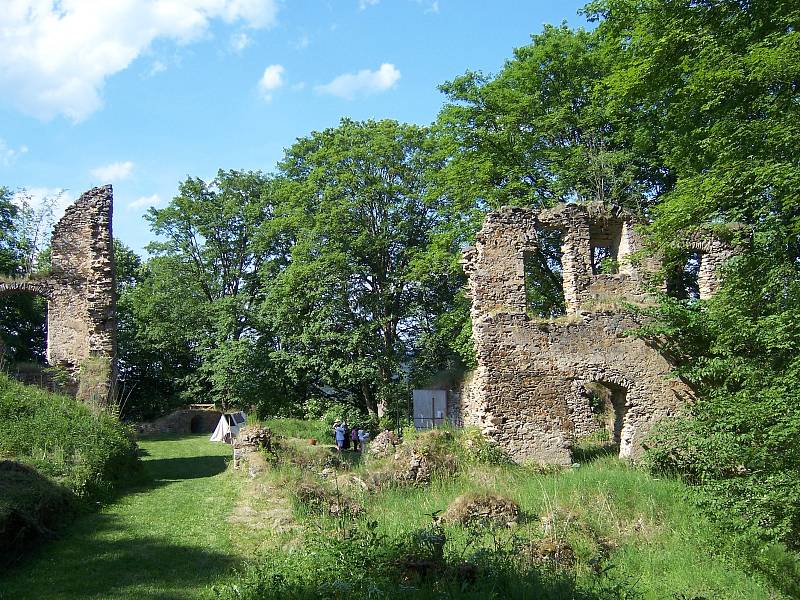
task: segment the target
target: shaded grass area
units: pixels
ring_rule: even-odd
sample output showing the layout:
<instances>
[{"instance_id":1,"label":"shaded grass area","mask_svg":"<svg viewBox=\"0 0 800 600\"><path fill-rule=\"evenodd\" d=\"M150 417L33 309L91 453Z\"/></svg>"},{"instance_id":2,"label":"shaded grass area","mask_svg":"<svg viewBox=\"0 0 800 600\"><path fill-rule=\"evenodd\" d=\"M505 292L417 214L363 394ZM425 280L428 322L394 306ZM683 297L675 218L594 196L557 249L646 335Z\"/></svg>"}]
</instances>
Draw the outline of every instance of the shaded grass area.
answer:
<instances>
[{"instance_id":1,"label":"shaded grass area","mask_svg":"<svg viewBox=\"0 0 800 600\"><path fill-rule=\"evenodd\" d=\"M61 600L82 599L174 599L210 597L208 585L234 565L235 557L225 523L237 497L239 483L226 468L231 451L230 446L207 442L207 435L151 438L142 440L144 472L143 481L115 503L93 514L85 515L63 531L59 539L40 549L23 565L0 577L0 599L28 598Z\"/></svg>"},{"instance_id":2,"label":"shaded grass area","mask_svg":"<svg viewBox=\"0 0 800 600\"><path fill-rule=\"evenodd\" d=\"M0 491L0 570L20 560L29 548L50 538L52 533L68 523L73 516L100 501L110 500L121 482L138 471L137 449L132 434L115 416L104 410L93 410L85 403L68 396L54 393L10 379L7 375L0 373Z\"/></svg>"}]
</instances>

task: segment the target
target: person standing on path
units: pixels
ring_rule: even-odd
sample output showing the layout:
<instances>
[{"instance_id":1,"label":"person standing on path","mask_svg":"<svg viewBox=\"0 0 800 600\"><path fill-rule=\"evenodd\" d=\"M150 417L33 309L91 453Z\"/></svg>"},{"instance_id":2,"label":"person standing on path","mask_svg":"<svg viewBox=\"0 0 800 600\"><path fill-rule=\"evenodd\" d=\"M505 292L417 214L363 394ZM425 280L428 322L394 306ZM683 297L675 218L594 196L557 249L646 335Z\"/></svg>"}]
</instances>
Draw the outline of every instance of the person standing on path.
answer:
<instances>
[{"instance_id":1,"label":"person standing on path","mask_svg":"<svg viewBox=\"0 0 800 600\"><path fill-rule=\"evenodd\" d=\"M350 434L350 437L352 444L353 451L360 451L359 440L358 429L354 426Z\"/></svg>"}]
</instances>

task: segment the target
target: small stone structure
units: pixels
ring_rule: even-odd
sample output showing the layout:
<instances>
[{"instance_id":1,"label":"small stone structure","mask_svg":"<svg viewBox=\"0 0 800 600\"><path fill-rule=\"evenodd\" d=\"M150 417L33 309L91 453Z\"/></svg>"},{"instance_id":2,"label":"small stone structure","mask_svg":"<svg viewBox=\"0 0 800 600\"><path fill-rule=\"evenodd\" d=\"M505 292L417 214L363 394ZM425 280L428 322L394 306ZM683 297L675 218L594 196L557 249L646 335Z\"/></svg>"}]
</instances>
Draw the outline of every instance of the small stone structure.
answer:
<instances>
[{"instance_id":1,"label":"small stone structure","mask_svg":"<svg viewBox=\"0 0 800 600\"><path fill-rule=\"evenodd\" d=\"M178 409L151 422L140 423L136 427L138 434L151 434L155 433L170 434L212 433L223 414L212 405L196 404Z\"/></svg>"},{"instance_id":2,"label":"small stone structure","mask_svg":"<svg viewBox=\"0 0 800 600\"><path fill-rule=\"evenodd\" d=\"M47 360L50 365L64 367L75 377L90 357L97 357L107 362L101 386L108 385L116 350L115 296L112 222L113 200L112 186L108 185L89 190L70 206L54 228L51 243L51 271L46 277L21 280L0 281L0 294L24 292L42 296L48 300L47 325Z\"/></svg>"},{"instance_id":3,"label":"small stone structure","mask_svg":"<svg viewBox=\"0 0 800 600\"><path fill-rule=\"evenodd\" d=\"M632 215L621 209L597 203L588 205L562 204L547 210L508 208L487 215L475 246L465 250L463 263L467 278L478 367L448 407L449 418L458 424L477 425L483 433L506 449L515 459L570 465L573 441L605 427L593 403L605 401L610 417L609 429L621 457L635 457L641 452L643 438L656 421L673 413L692 395L688 387L670 375L671 365L657 350L626 332L640 324L634 314L623 309L620 301L643 303L649 300L644 281L658 270L659 265L651 259L640 265L632 259L643 246ZM524 264L526 253L538 250L541 234L560 234L565 316L555 319L538 319L528 315ZM719 287L717 268L735 251L719 237L703 240L687 239L687 249L703 251L699 281L702 297L707 297ZM597 256L611 260L611 273L598 270Z\"/></svg>"}]
</instances>

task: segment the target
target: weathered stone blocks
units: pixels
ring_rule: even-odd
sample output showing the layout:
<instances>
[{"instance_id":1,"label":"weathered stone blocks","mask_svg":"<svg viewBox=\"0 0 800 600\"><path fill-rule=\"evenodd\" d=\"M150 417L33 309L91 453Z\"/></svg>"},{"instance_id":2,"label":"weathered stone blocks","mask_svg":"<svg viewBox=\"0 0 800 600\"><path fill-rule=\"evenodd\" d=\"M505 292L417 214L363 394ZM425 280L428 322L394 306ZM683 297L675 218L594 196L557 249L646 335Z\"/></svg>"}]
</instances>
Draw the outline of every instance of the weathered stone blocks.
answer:
<instances>
[{"instance_id":1,"label":"weathered stone blocks","mask_svg":"<svg viewBox=\"0 0 800 600\"><path fill-rule=\"evenodd\" d=\"M467 277L478 367L455 398L457 402L449 411L452 422L475 425L517 459L569 465L574 441L600 427L589 404L593 385L605 388L612 413L611 429L621 457L633 458L640 454L644 437L656 421L673 413L692 396L688 387L670 375L671 365L656 349L625 333L641 324L635 315L619 309L610 300L648 302L644 281L660 266L651 259L637 266L631 258L643 246L632 216L622 209L598 204L563 204L544 211L508 207L488 215L473 248L465 249L463 263ZM546 230L557 230L561 236L562 270L566 315L561 319L544 321L528 316L523 263L524 252L536 250L540 233ZM699 248L705 253L700 274L701 296L707 296L719 287L718 268L734 251L721 240L687 240L687 249ZM610 272L600 272L597 256L609 258Z\"/></svg>"},{"instance_id":2,"label":"weathered stone blocks","mask_svg":"<svg viewBox=\"0 0 800 600\"><path fill-rule=\"evenodd\" d=\"M90 189L70 206L54 228L51 244L51 270L48 277L34 280L0 282L0 294L23 292L39 294L48 300L47 331L47 359L49 364L63 366L76 377L83 366L94 372L104 371L103 380L91 382L93 390L85 392L94 395L101 394L109 386L116 349L115 292L112 224L113 194L111 185ZM98 363L104 363L107 368L98 369Z\"/></svg>"}]
</instances>

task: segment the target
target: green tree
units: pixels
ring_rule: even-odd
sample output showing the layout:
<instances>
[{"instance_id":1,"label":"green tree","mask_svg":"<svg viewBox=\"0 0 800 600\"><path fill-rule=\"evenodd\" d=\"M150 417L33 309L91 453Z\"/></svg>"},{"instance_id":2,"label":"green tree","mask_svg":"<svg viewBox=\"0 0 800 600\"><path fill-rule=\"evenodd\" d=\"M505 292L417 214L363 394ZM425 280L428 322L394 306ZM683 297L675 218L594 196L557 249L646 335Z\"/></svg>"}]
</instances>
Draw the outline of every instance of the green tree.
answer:
<instances>
[{"instance_id":1,"label":"green tree","mask_svg":"<svg viewBox=\"0 0 800 600\"><path fill-rule=\"evenodd\" d=\"M131 298L144 348L157 349L173 358L172 366L189 372L180 380L181 394L185 399L211 399L225 406L241 406L259 402L277 376L269 370L268 357L275 344L273 337L257 322L256 313L263 291L259 280L265 261L275 259L276 245L267 226L274 210L271 179L258 172L220 171L211 183L191 177L181 184L178 194L165 209L150 209L147 216L153 231L161 240L150 245L149 250L154 256L145 264L146 273Z\"/></svg>"},{"instance_id":2,"label":"green tree","mask_svg":"<svg viewBox=\"0 0 800 600\"><path fill-rule=\"evenodd\" d=\"M34 206L30 195L23 189L14 194L8 188L0 187L0 276L16 278L21 278L40 275L49 268L49 249L47 237L54 222L53 208L57 202L59 195L42 198L38 207ZM18 293L0 298L0 334L7 356L14 362L44 362L46 353L46 314L47 304L44 298L30 294Z\"/></svg>"},{"instance_id":3,"label":"green tree","mask_svg":"<svg viewBox=\"0 0 800 600\"><path fill-rule=\"evenodd\" d=\"M288 150L280 168L285 179L281 190L286 203L280 226L291 233L293 240L289 264L276 278L263 308L291 356L307 371L318 374L318 385L346 393L364 408L383 415L401 378L402 368L414 352L415 343L438 315L451 305L458 289L463 285L463 276L453 273L452 237L436 237L444 222L440 198L433 193L429 173L441 165L437 160L426 128L389 121L356 122L344 119L339 126L300 139Z\"/></svg>"},{"instance_id":4,"label":"green tree","mask_svg":"<svg viewBox=\"0 0 800 600\"><path fill-rule=\"evenodd\" d=\"M546 207L562 201L610 201L636 207L646 200L629 143L606 114L602 76L608 67L606 53L600 51L597 37L594 32L547 25L541 34L533 35L530 44L514 50L514 55L494 77L471 71L441 86L448 99L437 120L437 131L442 137L440 144L449 159L439 179L449 197L459 200L462 206L470 208L477 202L494 209L503 205Z\"/></svg>"},{"instance_id":5,"label":"green tree","mask_svg":"<svg viewBox=\"0 0 800 600\"><path fill-rule=\"evenodd\" d=\"M632 142L607 114L606 90L602 80L612 56L602 50L596 33L581 29L575 30L562 26L546 26L540 34L533 35L530 44L514 50L514 55L494 77L471 71L441 86L448 100L439 115L435 128L445 160L436 182L454 207L453 212L472 216L470 234L478 229L486 209L496 209L503 205L545 207L564 201L612 201L642 212L649 205L648 192L653 186L632 149ZM564 311L563 287L560 269L560 237L541 230L539 248L527 254L525 263L530 312L538 316L553 317Z\"/></svg>"},{"instance_id":6,"label":"green tree","mask_svg":"<svg viewBox=\"0 0 800 600\"><path fill-rule=\"evenodd\" d=\"M586 14L599 21L597 32L603 52L615 58L604 78L610 116L630 129L635 151L651 173L662 172L652 211L652 247L670 249L678 233L702 225L734 221L749 224L753 246L728 266L723 290L707 303L665 299L654 315L656 322L639 332L660 345L676 361L677 372L697 390L698 400L689 410L690 419L667 423L651 441L651 458L659 467L678 470L697 485L699 501L723 522L742 530L795 544L800 537L800 454L800 421L797 312L800 255L798 193L800 182L800 133L796 125L800 117L800 7L796 2L731 0L684 2L668 0L599 0L588 5ZM667 251L665 257L680 257L679 253Z\"/></svg>"},{"instance_id":7,"label":"green tree","mask_svg":"<svg viewBox=\"0 0 800 600\"><path fill-rule=\"evenodd\" d=\"M800 132L797 127L800 86L800 7L796 2L728 0L683 3L669 0L599 0L586 6L589 17L599 21L597 29L605 53L616 56L605 79L610 113L632 131L636 153L649 163L649 172L663 172L653 230L659 243L669 242L678 230L715 221L765 222L799 232L797 192L800 187Z\"/></svg>"}]
</instances>

